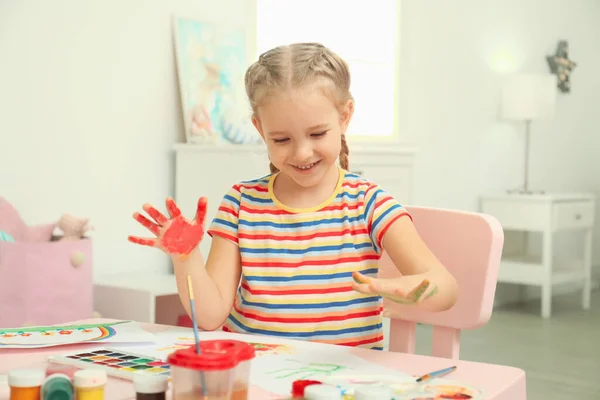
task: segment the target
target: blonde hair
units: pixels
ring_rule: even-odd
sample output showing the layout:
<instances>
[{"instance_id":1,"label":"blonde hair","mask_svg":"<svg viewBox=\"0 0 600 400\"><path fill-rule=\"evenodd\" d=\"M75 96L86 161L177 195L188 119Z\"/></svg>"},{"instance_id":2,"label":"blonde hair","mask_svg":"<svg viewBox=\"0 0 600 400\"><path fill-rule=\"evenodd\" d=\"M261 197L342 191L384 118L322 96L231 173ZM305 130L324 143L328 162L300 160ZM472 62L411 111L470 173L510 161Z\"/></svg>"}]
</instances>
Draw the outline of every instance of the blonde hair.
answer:
<instances>
[{"instance_id":1,"label":"blonde hair","mask_svg":"<svg viewBox=\"0 0 600 400\"><path fill-rule=\"evenodd\" d=\"M306 84L323 83L325 91L335 102L339 106L353 99L350 90L350 73L347 63L331 50L319 43L296 43L289 45L276 47L260 55L258 60L249 67L245 75L245 88L254 116L256 116L259 105L271 94L276 90L295 88ZM348 170L348 159L349 151L344 134L341 134L341 149L339 157L341 167ZM271 163L270 169L273 174L279 170Z\"/></svg>"}]
</instances>

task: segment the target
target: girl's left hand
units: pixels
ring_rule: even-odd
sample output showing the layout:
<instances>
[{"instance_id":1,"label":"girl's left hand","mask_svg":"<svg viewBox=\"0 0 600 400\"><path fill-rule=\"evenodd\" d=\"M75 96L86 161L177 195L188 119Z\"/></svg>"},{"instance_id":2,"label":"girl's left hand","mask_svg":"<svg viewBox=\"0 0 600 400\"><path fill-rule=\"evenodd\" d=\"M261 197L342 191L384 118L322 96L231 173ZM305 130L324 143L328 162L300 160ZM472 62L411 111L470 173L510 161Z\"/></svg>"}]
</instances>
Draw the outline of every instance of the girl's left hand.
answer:
<instances>
[{"instance_id":1,"label":"girl's left hand","mask_svg":"<svg viewBox=\"0 0 600 400\"><path fill-rule=\"evenodd\" d=\"M422 275L408 275L395 278L372 278L355 271L353 275L354 282L351 284L354 290L364 294L378 295L389 299L400 304L412 305L419 303L435 294L437 290L437 286L432 286L428 280L424 279Z\"/></svg>"}]
</instances>

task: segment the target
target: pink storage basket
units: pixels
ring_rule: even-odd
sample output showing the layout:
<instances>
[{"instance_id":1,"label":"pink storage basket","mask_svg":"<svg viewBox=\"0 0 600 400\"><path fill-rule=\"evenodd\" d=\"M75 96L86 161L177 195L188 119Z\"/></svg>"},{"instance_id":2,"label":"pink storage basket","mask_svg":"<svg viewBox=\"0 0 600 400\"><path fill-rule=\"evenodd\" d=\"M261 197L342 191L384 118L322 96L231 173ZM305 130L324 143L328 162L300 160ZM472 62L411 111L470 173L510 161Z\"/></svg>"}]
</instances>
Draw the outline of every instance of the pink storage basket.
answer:
<instances>
[{"instance_id":1,"label":"pink storage basket","mask_svg":"<svg viewBox=\"0 0 600 400\"><path fill-rule=\"evenodd\" d=\"M52 232L57 224L47 224L28 226L23 220L16 209L4 198L0 196L0 229L15 241L0 241L0 328L20 327L26 325L43 325L58 324L74 320L91 318L93 314L92 243L90 239L55 241L51 241Z\"/></svg>"},{"instance_id":2,"label":"pink storage basket","mask_svg":"<svg viewBox=\"0 0 600 400\"><path fill-rule=\"evenodd\" d=\"M19 327L26 325L39 325L58 324L74 320L91 318L93 313L92 246L91 238L72 241L32 242L0 242L0 328Z\"/></svg>"},{"instance_id":3,"label":"pink storage basket","mask_svg":"<svg viewBox=\"0 0 600 400\"><path fill-rule=\"evenodd\" d=\"M72 241L44 242L0 242L0 328L20 327L26 325L43 325L58 324L75 320L91 318L93 313L92 248L91 238Z\"/></svg>"}]
</instances>

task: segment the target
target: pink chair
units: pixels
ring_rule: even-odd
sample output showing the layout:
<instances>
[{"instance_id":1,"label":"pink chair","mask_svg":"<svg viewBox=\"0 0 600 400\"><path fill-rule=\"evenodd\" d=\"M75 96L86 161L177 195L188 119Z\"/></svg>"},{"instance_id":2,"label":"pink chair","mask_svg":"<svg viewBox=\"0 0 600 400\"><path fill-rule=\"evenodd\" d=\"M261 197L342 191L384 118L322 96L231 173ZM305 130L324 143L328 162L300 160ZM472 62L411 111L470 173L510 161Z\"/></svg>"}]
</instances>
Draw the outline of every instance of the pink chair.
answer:
<instances>
[{"instance_id":1,"label":"pink chair","mask_svg":"<svg viewBox=\"0 0 600 400\"><path fill-rule=\"evenodd\" d=\"M433 325L432 356L459 359L460 330L478 328L486 324L491 316L496 287L498 271L504 239L503 231L499 222L493 217L484 214L420 207L406 207L412 216L417 230L427 245L441 262L455 277L459 286L459 294L456 304L449 310L442 312L428 312L418 311L414 307L403 305L384 299L384 316L390 317L389 351L409 353L414 353L416 323ZM379 276L384 278L399 276L399 271L385 252L381 257Z\"/></svg>"}]
</instances>

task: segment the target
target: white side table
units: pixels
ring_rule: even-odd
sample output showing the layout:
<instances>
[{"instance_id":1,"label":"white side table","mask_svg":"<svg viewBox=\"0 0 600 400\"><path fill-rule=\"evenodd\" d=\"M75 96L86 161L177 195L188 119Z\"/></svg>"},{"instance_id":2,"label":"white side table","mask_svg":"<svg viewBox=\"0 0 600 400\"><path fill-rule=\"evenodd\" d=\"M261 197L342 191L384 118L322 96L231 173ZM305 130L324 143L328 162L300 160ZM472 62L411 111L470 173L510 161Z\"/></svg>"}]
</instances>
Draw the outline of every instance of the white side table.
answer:
<instances>
[{"instance_id":1,"label":"white side table","mask_svg":"<svg viewBox=\"0 0 600 400\"><path fill-rule=\"evenodd\" d=\"M541 232L543 241L540 259L532 259L527 256L511 258L504 256L500 266L498 281L502 282L541 286L542 293L541 304L541 313L544 318L551 317L552 286L572 282L583 282L582 305L584 309L590 309L591 275L592 233L594 225L595 197L591 194L505 194L482 196L480 205L481 211L497 218L505 230L532 232ZM583 255L564 266L553 262L553 234L558 231L572 231L582 229L585 233L584 238Z\"/></svg>"},{"instance_id":2,"label":"white side table","mask_svg":"<svg viewBox=\"0 0 600 400\"><path fill-rule=\"evenodd\" d=\"M141 271L137 273L115 274L102 276L94 278L94 309L104 318L110 318L171 325L176 325L178 316L186 314L178 295L176 280L174 274L158 273L150 274Z\"/></svg>"}]
</instances>

